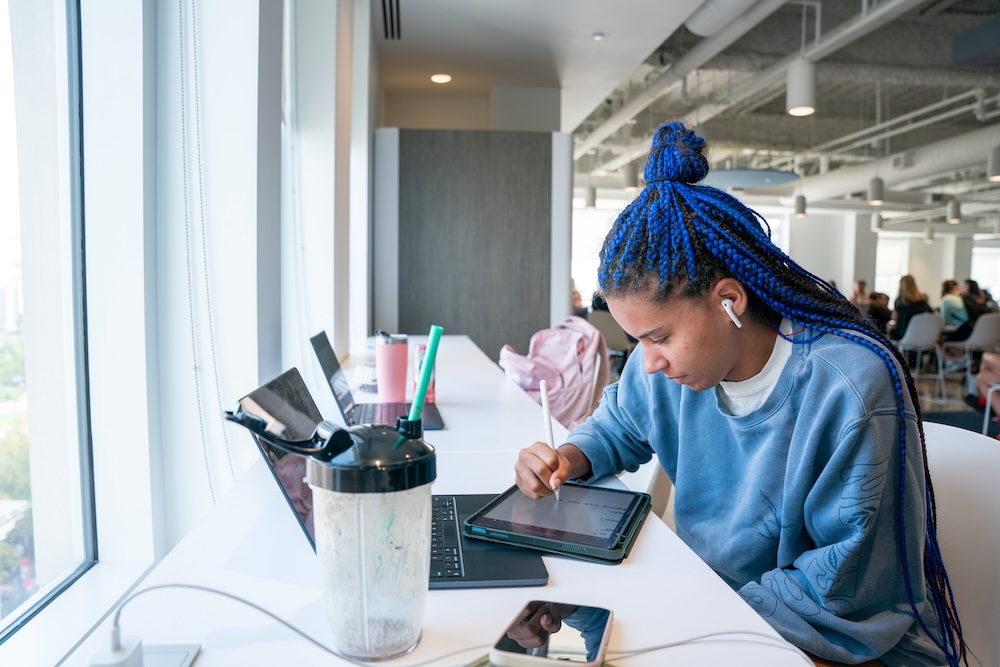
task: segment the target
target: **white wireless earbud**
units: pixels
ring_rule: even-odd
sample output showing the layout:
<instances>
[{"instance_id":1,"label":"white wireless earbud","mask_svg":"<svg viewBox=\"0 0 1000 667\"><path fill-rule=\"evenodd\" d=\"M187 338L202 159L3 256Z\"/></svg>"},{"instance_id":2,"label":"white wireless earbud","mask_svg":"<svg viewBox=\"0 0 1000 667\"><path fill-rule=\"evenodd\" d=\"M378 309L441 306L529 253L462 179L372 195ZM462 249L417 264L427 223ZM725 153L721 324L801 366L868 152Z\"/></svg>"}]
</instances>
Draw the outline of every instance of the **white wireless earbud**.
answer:
<instances>
[{"instance_id":1,"label":"white wireless earbud","mask_svg":"<svg viewBox=\"0 0 1000 667\"><path fill-rule=\"evenodd\" d=\"M721 304L724 309L737 328L742 328L742 323L738 316L734 312L733 308L734 302L730 299L727 298L722 300Z\"/></svg>"}]
</instances>

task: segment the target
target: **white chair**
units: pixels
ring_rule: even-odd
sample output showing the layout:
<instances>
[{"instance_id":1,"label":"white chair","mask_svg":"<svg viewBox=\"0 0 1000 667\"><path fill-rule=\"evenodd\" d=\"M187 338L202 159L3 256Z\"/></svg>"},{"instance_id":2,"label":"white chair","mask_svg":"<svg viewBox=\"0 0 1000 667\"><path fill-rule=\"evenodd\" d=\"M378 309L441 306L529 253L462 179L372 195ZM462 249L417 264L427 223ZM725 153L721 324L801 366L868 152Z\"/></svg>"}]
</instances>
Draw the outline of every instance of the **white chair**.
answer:
<instances>
[{"instance_id":1,"label":"white chair","mask_svg":"<svg viewBox=\"0 0 1000 667\"><path fill-rule=\"evenodd\" d=\"M992 399L993 395L996 391L1000 391L1000 384L992 384L989 388L987 393L986 402L984 413L982 429L981 433L984 435L988 435L989 425L990 420L993 414L992 407Z\"/></svg>"},{"instance_id":2,"label":"white chair","mask_svg":"<svg viewBox=\"0 0 1000 667\"><path fill-rule=\"evenodd\" d=\"M942 319L937 313L922 313L912 317L909 321L901 339L896 344L899 350L905 354L912 351L916 356L916 363L911 369L911 373L914 378L934 376L936 380L935 396L942 400L946 398L945 384L942 363L942 356L939 340L942 329ZM923 357L923 353L932 351L936 354L936 374L920 373Z\"/></svg>"},{"instance_id":3,"label":"white chair","mask_svg":"<svg viewBox=\"0 0 1000 667\"><path fill-rule=\"evenodd\" d=\"M995 440L971 431L941 424L924 422L928 463L936 499L939 543L967 644L984 667L1000 667L1000 566L996 561L1000 548L1000 463L1000 444ZM979 664L970 655L969 665Z\"/></svg>"},{"instance_id":4,"label":"white chair","mask_svg":"<svg viewBox=\"0 0 1000 667\"><path fill-rule=\"evenodd\" d=\"M965 393L975 393L975 380L972 372L973 362L973 353L992 350L1000 343L1000 313L988 313L980 316L975 322L968 338L961 341L950 341L942 343L943 350L954 349L964 349L965 369Z\"/></svg>"},{"instance_id":5,"label":"white chair","mask_svg":"<svg viewBox=\"0 0 1000 667\"><path fill-rule=\"evenodd\" d=\"M654 456L653 463L655 468L652 474L646 491L651 497L651 505L650 510L666 522L673 529L671 496L672 492L672 483Z\"/></svg>"}]
</instances>

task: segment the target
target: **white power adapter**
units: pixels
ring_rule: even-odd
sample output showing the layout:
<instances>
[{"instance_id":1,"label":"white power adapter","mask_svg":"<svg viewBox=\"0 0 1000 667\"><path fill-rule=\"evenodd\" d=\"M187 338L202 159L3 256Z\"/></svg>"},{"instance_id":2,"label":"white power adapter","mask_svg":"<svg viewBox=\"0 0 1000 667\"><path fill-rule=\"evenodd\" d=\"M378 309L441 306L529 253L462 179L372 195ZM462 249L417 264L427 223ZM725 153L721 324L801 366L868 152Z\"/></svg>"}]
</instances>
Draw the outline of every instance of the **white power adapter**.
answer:
<instances>
[{"instance_id":1,"label":"white power adapter","mask_svg":"<svg viewBox=\"0 0 1000 667\"><path fill-rule=\"evenodd\" d=\"M98 651L90 660L89 667L143 667L143 651L141 638L130 636L121 637L119 626L113 626L112 631L112 638L109 646Z\"/></svg>"}]
</instances>

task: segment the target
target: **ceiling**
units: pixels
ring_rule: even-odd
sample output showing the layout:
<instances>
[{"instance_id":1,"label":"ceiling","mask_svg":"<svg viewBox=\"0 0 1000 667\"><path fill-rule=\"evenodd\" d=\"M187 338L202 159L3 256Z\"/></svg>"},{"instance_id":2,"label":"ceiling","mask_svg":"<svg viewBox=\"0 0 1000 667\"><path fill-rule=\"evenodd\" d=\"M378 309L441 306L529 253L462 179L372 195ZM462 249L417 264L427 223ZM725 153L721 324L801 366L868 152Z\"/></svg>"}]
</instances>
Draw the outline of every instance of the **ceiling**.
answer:
<instances>
[{"instance_id":1,"label":"ceiling","mask_svg":"<svg viewBox=\"0 0 1000 667\"><path fill-rule=\"evenodd\" d=\"M881 177L887 189L884 216L899 229L944 221L947 200L960 200L963 222L951 231L1000 233L1000 184L986 180L988 152L1000 143L1000 0L615 0L372 0L382 83L386 90L443 94L488 94L494 85L555 87L561 90L561 131L574 133L576 185L618 191L629 164L641 167L653 132L663 122L681 118L708 140L714 185L740 191L745 199L771 200L790 207L795 195L805 195L810 209L864 207L870 178ZM796 118L784 113L788 65L801 56L816 64L816 114ZM761 168L792 174L765 184L759 178ZM445 86L431 83L428 76L443 70L455 78ZM382 31L384 17L392 17L389 36Z\"/></svg>"}]
</instances>

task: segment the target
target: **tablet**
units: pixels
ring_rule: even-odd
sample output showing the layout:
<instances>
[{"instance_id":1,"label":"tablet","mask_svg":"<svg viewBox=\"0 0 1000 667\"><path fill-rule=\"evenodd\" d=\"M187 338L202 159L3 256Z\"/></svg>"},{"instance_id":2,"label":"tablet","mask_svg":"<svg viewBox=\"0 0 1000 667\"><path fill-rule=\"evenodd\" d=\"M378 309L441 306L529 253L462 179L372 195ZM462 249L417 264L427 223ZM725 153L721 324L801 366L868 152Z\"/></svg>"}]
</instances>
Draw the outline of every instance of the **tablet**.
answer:
<instances>
[{"instance_id":1,"label":"tablet","mask_svg":"<svg viewBox=\"0 0 1000 667\"><path fill-rule=\"evenodd\" d=\"M537 500L529 499L514 485L463 522L463 531L469 537L526 547L607 564L619 564L628 554L650 507L650 496L646 493L566 482L560 488L560 499L550 496Z\"/></svg>"}]
</instances>

